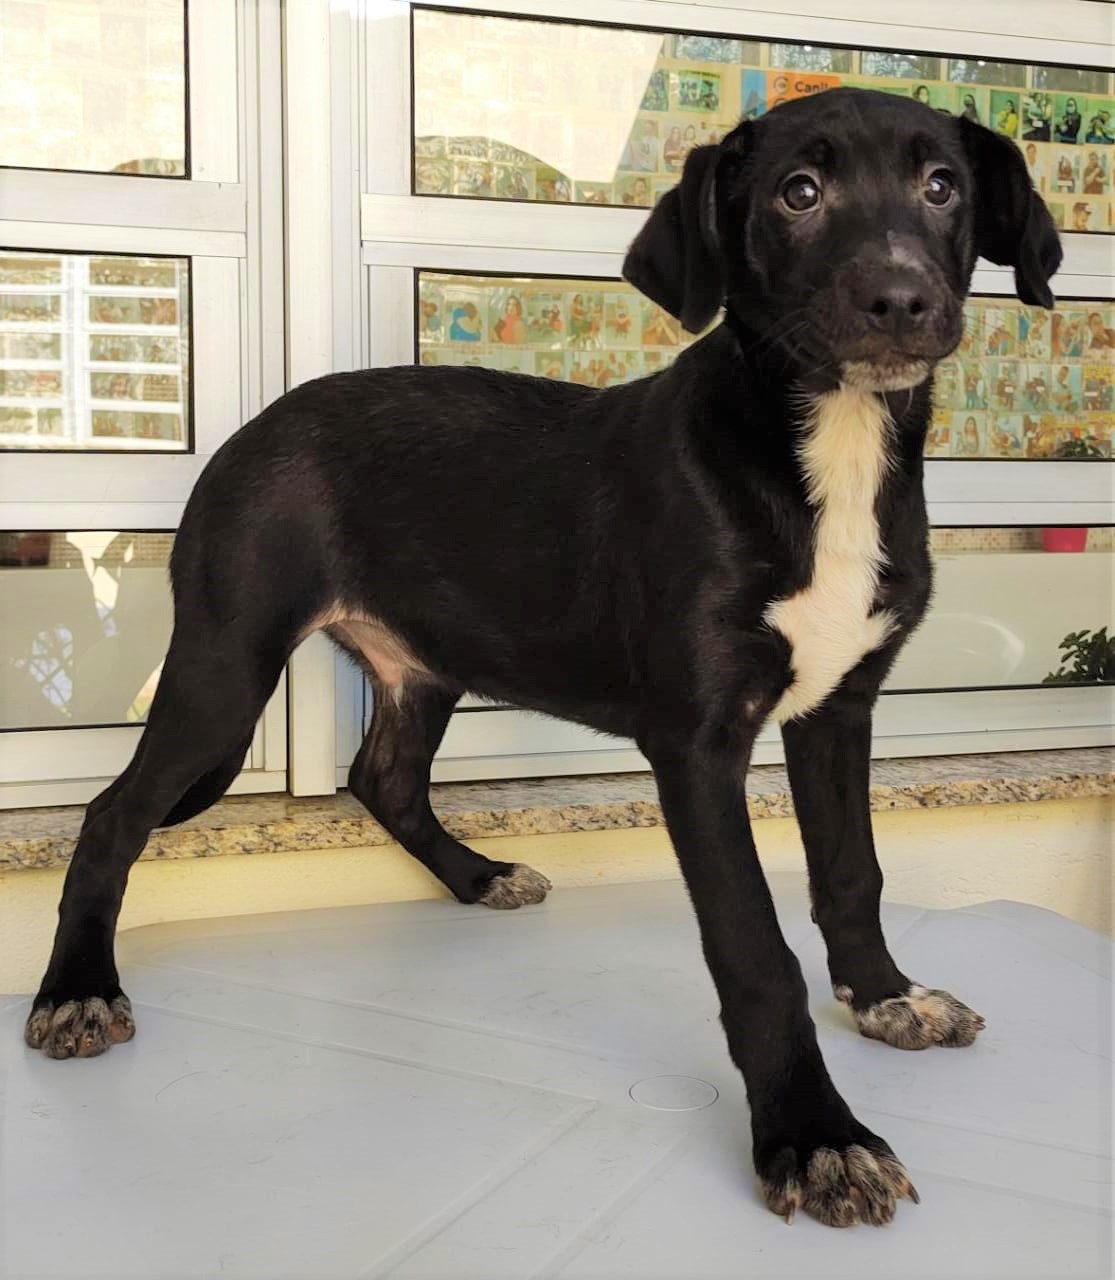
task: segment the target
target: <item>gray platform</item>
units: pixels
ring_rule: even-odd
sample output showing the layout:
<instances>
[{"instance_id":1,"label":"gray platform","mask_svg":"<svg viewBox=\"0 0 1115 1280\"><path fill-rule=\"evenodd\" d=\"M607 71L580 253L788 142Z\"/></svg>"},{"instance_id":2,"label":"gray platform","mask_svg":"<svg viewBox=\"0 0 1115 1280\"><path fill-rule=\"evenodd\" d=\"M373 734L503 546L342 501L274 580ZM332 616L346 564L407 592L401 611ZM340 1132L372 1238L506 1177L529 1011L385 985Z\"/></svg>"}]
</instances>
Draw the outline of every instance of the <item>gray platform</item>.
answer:
<instances>
[{"instance_id":1,"label":"gray platform","mask_svg":"<svg viewBox=\"0 0 1115 1280\"><path fill-rule=\"evenodd\" d=\"M907 1053L860 1038L829 994L822 949L797 882L775 886L785 930L807 973L822 1046L834 1078L861 1119L891 1142L921 1191L921 1207L903 1203L891 1228L833 1231L801 1216L790 1229L758 1204L751 1173L745 1092L727 1058L688 903L680 882L559 891L545 905L505 914L432 901L151 927L121 938L121 970L141 1027L136 1040L94 1061L53 1063L21 1046L25 1001L0 1005L0 1080L3 1086L0 1252L11 1280L45 1277L396 1277L411 1280L612 1280L959 1278L1069 1280L1111 1277L1112 959L1109 942L1045 911L1004 903L946 913L890 906L883 916L900 964L921 982L950 989L989 1020L974 1048Z\"/></svg>"}]
</instances>

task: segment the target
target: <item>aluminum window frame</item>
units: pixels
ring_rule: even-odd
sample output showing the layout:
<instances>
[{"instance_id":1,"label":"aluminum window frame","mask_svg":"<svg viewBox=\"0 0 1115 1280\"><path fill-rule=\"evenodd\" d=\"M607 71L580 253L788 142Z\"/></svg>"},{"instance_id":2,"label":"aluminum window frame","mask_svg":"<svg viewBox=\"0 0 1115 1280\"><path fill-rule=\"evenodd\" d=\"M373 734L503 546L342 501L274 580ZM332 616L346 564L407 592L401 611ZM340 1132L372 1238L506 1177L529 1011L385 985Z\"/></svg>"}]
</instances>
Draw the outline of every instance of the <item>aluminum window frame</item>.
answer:
<instances>
[{"instance_id":1,"label":"aluminum window frame","mask_svg":"<svg viewBox=\"0 0 1115 1280\"><path fill-rule=\"evenodd\" d=\"M188 257L191 267L193 436L192 451L9 451L0 459L0 528L11 530L110 529L173 532L201 468L226 439L287 387L283 314L285 298L284 261L281 14L268 0L235 0L227 4L189 4L187 12L189 178L0 167L0 243L17 250ZM0 731L0 807L85 802L127 765L143 726ZM231 792L285 790L287 783L287 679L285 674L259 723L243 770Z\"/></svg>"}]
</instances>

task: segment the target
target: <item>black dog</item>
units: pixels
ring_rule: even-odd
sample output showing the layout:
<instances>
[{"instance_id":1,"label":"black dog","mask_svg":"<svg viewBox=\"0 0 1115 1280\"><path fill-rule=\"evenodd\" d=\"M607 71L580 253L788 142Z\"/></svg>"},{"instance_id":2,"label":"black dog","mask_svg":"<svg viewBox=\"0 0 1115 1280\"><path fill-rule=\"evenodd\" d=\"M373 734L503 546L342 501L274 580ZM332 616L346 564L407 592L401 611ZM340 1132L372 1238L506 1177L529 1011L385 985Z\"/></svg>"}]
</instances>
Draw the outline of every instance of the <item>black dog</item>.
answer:
<instances>
[{"instance_id":1,"label":"black dog","mask_svg":"<svg viewBox=\"0 0 1115 1280\"><path fill-rule=\"evenodd\" d=\"M732 1057L744 1074L751 1107L754 1159L768 1205L789 1219L799 1205L831 1225L891 1220L898 1197L915 1193L890 1147L856 1120L830 1080L817 1045L799 965L782 937L749 831L743 788L751 745L769 715L781 722L797 813L806 846L814 914L827 944L832 983L865 1034L905 1048L971 1044L983 1020L946 993L914 985L890 957L878 923L882 877L873 850L868 798L871 710L880 684L931 595L921 468L933 365L960 341L963 301L977 255L1014 267L1019 298L1048 308L1061 246L1015 146L981 127L890 96L845 88L788 104L688 157L680 187L664 196L628 253L626 277L697 333L725 306L724 321L664 372L606 391L472 368L403 368L334 375L295 389L246 426L213 458L187 506L172 556L175 632L144 736L127 771L90 805L65 885L53 955L26 1029L28 1043L53 1057L92 1056L135 1031L114 963L113 934L129 868L153 827L179 822L216 801L239 771L258 717L295 645L319 628L362 661L375 687L374 723L352 767L349 786L383 825L462 901L506 908L542 899L550 884L526 866L488 861L450 837L431 812L429 767L455 703L466 689L635 739L653 766L670 832L694 903Z\"/></svg>"}]
</instances>

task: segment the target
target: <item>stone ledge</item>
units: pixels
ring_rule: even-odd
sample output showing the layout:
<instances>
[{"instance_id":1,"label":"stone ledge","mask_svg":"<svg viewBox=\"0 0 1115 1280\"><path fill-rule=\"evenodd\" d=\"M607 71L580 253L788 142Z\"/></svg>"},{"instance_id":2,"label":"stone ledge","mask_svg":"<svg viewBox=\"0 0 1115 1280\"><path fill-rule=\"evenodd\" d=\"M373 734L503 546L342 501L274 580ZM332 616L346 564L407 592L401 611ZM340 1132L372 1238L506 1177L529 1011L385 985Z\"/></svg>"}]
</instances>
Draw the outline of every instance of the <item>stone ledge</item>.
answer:
<instances>
[{"instance_id":1,"label":"stone ledge","mask_svg":"<svg viewBox=\"0 0 1115 1280\"><path fill-rule=\"evenodd\" d=\"M903 810L1115 795L1115 753L1108 747L1048 751L882 760L873 763L871 801L873 810ZM460 839L662 826L663 821L651 775L633 773L434 785L432 803L450 833ZM194 820L153 833L141 857L150 860L360 847L389 844L392 840L348 792L331 797L307 798L273 795L226 798ZM0 871L59 867L67 865L82 821L82 806L0 811ZM782 766L758 766L748 774L748 805L753 819L790 817L793 811L786 771Z\"/></svg>"}]
</instances>

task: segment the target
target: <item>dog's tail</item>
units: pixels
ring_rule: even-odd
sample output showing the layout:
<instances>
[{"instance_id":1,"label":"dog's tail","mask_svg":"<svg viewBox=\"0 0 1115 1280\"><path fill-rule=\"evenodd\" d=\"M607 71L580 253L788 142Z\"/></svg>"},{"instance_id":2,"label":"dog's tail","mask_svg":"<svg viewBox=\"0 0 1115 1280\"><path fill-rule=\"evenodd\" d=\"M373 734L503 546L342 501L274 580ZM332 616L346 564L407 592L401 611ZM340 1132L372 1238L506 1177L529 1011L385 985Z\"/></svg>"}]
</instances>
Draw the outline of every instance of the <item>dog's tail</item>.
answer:
<instances>
[{"instance_id":1,"label":"dog's tail","mask_svg":"<svg viewBox=\"0 0 1115 1280\"><path fill-rule=\"evenodd\" d=\"M250 735L222 764L202 775L187 791L158 826L164 827L174 826L205 810L223 796L241 769L252 740Z\"/></svg>"}]
</instances>

